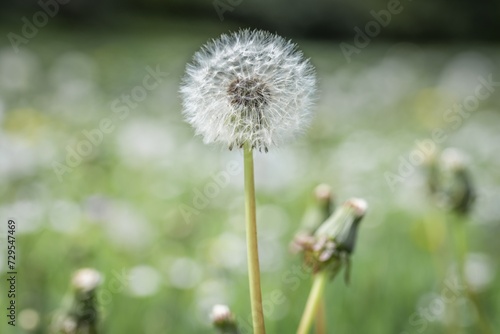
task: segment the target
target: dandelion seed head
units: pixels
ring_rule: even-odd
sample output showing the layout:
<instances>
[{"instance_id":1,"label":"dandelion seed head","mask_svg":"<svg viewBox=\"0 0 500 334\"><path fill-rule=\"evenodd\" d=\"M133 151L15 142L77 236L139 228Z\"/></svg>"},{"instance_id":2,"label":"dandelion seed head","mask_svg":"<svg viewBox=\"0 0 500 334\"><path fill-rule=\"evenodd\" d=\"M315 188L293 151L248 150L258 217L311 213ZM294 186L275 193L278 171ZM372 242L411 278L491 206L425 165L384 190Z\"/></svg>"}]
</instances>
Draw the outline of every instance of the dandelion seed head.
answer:
<instances>
[{"instance_id":1,"label":"dandelion seed head","mask_svg":"<svg viewBox=\"0 0 500 334\"><path fill-rule=\"evenodd\" d=\"M263 31L242 30L209 42L196 52L191 63L187 67L180 90L183 101L183 113L186 119L204 139L205 143L221 143L230 148L241 147L247 142L252 148L267 151L271 147L290 140L305 129L309 122L316 89L316 78L314 68L293 43L279 36Z\"/></svg>"}]
</instances>

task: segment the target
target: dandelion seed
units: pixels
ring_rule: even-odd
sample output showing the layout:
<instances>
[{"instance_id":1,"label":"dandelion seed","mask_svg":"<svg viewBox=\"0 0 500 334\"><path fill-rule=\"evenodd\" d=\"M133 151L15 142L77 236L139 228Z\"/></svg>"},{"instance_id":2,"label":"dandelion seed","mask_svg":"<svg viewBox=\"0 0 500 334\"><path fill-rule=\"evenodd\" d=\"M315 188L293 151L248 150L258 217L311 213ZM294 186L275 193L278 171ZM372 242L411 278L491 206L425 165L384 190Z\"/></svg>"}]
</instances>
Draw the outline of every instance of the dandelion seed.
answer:
<instances>
[{"instance_id":1,"label":"dandelion seed","mask_svg":"<svg viewBox=\"0 0 500 334\"><path fill-rule=\"evenodd\" d=\"M180 91L183 99L184 115L187 121L196 129L196 133L203 136L205 143L219 142L231 149L240 148L246 143L252 148L267 152L269 148L292 139L308 125L316 87L315 69L294 44L276 35L263 31L242 30L209 42L199 51L194 56L192 63L187 66L186 72Z\"/></svg>"}]
</instances>

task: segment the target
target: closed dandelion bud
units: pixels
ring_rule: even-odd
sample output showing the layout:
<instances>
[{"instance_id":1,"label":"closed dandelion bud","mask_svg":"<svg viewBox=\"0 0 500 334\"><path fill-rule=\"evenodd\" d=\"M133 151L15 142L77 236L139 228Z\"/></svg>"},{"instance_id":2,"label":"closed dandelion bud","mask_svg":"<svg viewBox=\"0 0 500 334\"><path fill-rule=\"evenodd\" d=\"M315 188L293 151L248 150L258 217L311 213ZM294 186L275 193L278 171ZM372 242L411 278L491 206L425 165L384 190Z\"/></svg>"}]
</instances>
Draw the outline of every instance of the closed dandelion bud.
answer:
<instances>
[{"instance_id":1,"label":"closed dandelion bud","mask_svg":"<svg viewBox=\"0 0 500 334\"><path fill-rule=\"evenodd\" d=\"M340 207L336 211L328 220L319 227L315 234L316 237L325 237L329 240L333 241L337 250L346 252L350 254L353 252L355 244L358 226L366 212L367 204L365 200L356 198L354 198L347 201Z\"/></svg>"},{"instance_id":2,"label":"closed dandelion bud","mask_svg":"<svg viewBox=\"0 0 500 334\"><path fill-rule=\"evenodd\" d=\"M330 186L326 184L320 184L315 188L313 193L314 197L314 200L307 210L302 220L299 230L296 234L290 246L291 251L295 253L302 250L304 242L307 244L313 237L312 236L316 230L332 213L334 207L332 190Z\"/></svg>"},{"instance_id":3,"label":"closed dandelion bud","mask_svg":"<svg viewBox=\"0 0 500 334\"><path fill-rule=\"evenodd\" d=\"M233 315L228 306L218 304L213 307L210 316L213 326L218 329L219 333L224 334L237 334L239 333L236 321Z\"/></svg>"},{"instance_id":4,"label":"closed dandelion bud","mask_svg":"<svg viewBox=\"0 0 500 334\"><path fill-rule=\"evenodd\" d=\"M246 143L253 149L267 152L269 148L289 140L302 131L309 122L316 86L316 79L313 66L303 56L294 44L276 35L263 31L242 30L238 32L223 36L209 42L193 56L193 61L187 67L180 90L183 102L183 113L186 119L203 138L205 143L219 142L230 149L241 148Z\"/></svg>"},{"instance_id":5,"label":"closed dandelion bud","mask_svg":"<svg viewBox=\"0 0 500 334\"><path fill-rule=\"evenodd\" d=\"M456 149L449 148L444 151L441 156L442 173L441 176L439 198L441 205L451 211L462 214L469 212L475 199L475 190L468 170L466 166L466 160L462 153Z\"/></svg>"},{"instance_id":6,"label":"closed dandelion bud","mask_svg":"<svg viewBox=\"0 0 500 334\"><path fill-rule=\"evenodd\" d=\"M333 194L332 190L330 186L326 184L320 184L314 189L314 193L315 201L318 205L325 215L329 216L332 212L334 208L333 198Z\"/></svg>"},{"instance_id":7,"label":"closed dandelion bud","mask_svg":"<svg viewBox=\"0 0 500 334\"><path fill-rule=\"evenodd\" d=\"M303 245L306 264L312 267L315 272L322 270L329 270L333 275L341 268L344 263L349 266L349 258L354 249L356 240L358 226L365 214L367 209L367 203L362 199L353 198L347 201L342 205L336 209L334 213L319 227L309 241ZM346 269L346 281L348 281L349 267Z\"/></svg>"},{"instance_id":8,"label":"closed dandelion bud","mask_svg":"<svg viewBox=\"0 0 500 334\"><path fill-rule=\"evenodd\" d=\"M326 238L328 241L323 249L318 249L318 260L327 264L330 262L330 269L333 276L341 267L343 263L346 266L344 279L347 284L350 280L350 256L354 250L357 236L358 227L367 210L367 202L362 199L354 198L347 201L333 214L332 218L327 221L316 231L315 235L319 238Z\"/></svg>"},{"instance_id":9,"label":"closed dandelion bud","mask_svg":"<svg viewBox=\"0 0 500 334\"><path fill-rule=\"evenodd\" d=\"M309 218L307 217L309 220L304 219L302 226L304 229L310 231L312 235L316 230L332 213L334 209L333 197L333 193L331 187L326 184L319 184L314 190L314 204L311 210L311 214Z\"/></svg>"},{"instance_id":10,"label":"closed dandelion bud","mask_svg":"<svg viewBox=\"0 0 500 334\"><path fill-rule=\"evenodd\" d=\"M72 334L79 334L88 333L97 334L98 313L97 309L96 290L102 280L101 274L96 270L89 268L77 270L73 276L71 283L71 294L66 297L61 309L55 317L52 330L53 333Z\"/></svg>"},{"instance_id":11,"label":"closed dandelion bud","mask_svg":"<svg viewBox=\"0 0 500 334\"><path fill-rule=\"evenodd\" d=\"M101 282L101 276L99 272L93 269L89 268L84 268L86 269L81 269L76 272L73 276L72 281L72 286L75 291L77 295L87 295L93 293L96 288L98 287Z\"/></svg>"}]
</instances>

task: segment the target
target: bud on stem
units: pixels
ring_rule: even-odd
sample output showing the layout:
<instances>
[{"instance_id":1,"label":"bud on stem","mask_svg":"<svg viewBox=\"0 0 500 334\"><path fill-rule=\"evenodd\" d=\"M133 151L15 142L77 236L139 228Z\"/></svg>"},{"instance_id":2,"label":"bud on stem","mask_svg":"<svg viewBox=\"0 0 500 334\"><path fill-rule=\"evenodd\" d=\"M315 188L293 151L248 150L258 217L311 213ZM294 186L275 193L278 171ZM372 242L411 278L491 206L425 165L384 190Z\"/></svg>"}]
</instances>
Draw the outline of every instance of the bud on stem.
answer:
<instances>
[{"instance_id":1,"label":"bud on stem","mask_svg":"<svg viewBox=\"0 0 500 334\"><path fill-rule=\"evenodd\" d=\"M239 332L235 318L228 306L218 304L213 307L210 316L213 326L218 330L220 334L239 334Z\"/></svg>"},{"instance_id":2,"label":"bud on stem","mask_svg":"<svg viewBox=\"0 0 500 334\"><path fill-rule=\"evenodd\" d=\"M431 194L439 206L449 211L461 214L465 214L469 212L475 199L475 191L471 177L466 165L466 160L461 151L451 148L444 150L439 159L434 159L430 161L427 167L428 171L427 176L427 180Z\"/></svg>"},{"instance_id":3,"label":"bud on stem","mask_svg":"<svg viewBox=\"0 0 500 334\"><path fill-rule=\"evenodd\" d=\"M71 294L67 299L68 302L63 305L62 309L54 319L53 333L72 334L97 334L98 314L96 296L96 290L102 281L101 274L97 271L90 268L77 270L73 276L71 284L72 289Z\"/></svg>"},{"instance_id":4,"label":"bud on stem","mask_svg":"<svg viewBox=\"0 0 500 334\"><path fill-rule=\"evenodd\" d=\"M339 271L344 263L347 267L346 276L346 280L348 280L349 258L354 249L356 240L358 226L365 214L367 207L367 202L361 199L354 198L347 201L342 205L322 224L318 228L312 236L304 237L300 239L296 238L295 243L300 246L304 253L304 259L307 264L312 267L314 272L318 272L322 270L329 270L333 276Z\"/></svg>"}]
</instances>

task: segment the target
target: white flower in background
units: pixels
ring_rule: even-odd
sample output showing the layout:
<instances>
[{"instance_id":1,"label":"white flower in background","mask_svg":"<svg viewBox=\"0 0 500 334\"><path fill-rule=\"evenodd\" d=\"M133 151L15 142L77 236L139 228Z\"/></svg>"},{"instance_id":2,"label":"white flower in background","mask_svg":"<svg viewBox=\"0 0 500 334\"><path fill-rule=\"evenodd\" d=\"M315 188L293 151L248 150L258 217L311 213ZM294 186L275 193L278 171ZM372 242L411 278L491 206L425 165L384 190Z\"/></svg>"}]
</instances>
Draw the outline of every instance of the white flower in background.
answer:
<instances>
[{"instance_id":1,"label":"white flower in background","mask_svg":"<svg viewBox=\"0 0 500 334\"><path fill-rule=\"evenodd\" d=\"M96 270L91 268L86 268L78 270L73 276L72 281L73 288L79 292L86 293L95 290L102 281L102 277L100 273Z\"/></svg>"},{"instance_id":2,"label":"white flower in background","mask_svg":"<svg viewBox=\"0 0 500 334\"><path fill-rule=\"evenodd\" d=\"M213 306L212 311L210 315L211 320L214 322L222 322L228 319L233 317L231 312L228 306L220 304L218 304Z\"/></svg>"},{"instance_id":3,"label":"white flower in background","mask_svg":"<svg viewBox=\"0 0 500 334\"><path fill-rule=\"evenodd\" d=\"M231 148L243 146L246 142L254 149L268 151L268 148L290 139L302 131L308 123L316 86L316 78L314 68L293 43L269 32L244 30L207 42L194 56L192 63L188 64L180 91L183 99L184 115L187 121L196 129L196 133L203 136L205 143L219 142Z\"/></svg>"},{"instance_id":4,"label":"white flower in background","mask_svg":"<svg viewBox=\"0 0 500 334\"><path fill-rule=\"evenodd\" d=\"M233 333L240 333L234 316L227 305L218 304L213 306L210 316L213 325L218 329L220 333L232 334Z\"/></svg>"}]
</instances>

